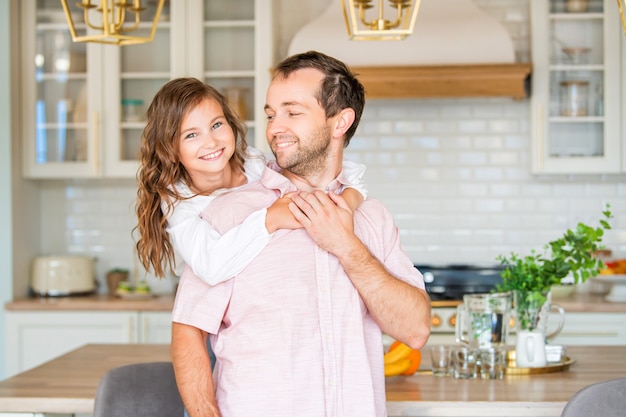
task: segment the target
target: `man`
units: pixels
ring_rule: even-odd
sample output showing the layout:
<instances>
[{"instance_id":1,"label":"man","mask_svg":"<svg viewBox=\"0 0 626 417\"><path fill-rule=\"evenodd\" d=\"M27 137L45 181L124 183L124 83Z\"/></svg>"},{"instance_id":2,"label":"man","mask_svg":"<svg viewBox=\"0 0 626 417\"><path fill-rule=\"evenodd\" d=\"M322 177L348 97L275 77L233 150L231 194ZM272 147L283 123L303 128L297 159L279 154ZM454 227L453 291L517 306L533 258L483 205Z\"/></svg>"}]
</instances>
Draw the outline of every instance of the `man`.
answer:
<instances>
[{"instance_id":1,"label":"man","mask_svg":"<svg viewBox=\"0 0 626 417\"><path fill-rule=\"evenodd\" d=\"M213 287L206 286L187 269L181 279L173 315L172 354L179 389L190 416L299 416L375 417L386 415L381 330L414 348L423 347L429 335L430 305L421 276L401 247L398 231L388 210L378 201L368 198L353 214L339 195L343 182L341 172L343 152L356 130L364 105L364 88L343 63L320 53L310 52L289 57L279 65L267 93L265 108L268 120L266 136L282 173L267 169L260 180L217 198L203 214L221 234L240 222L251 212L267 206L284 193L300 190L300 194L292 198L291 211L304 229L276 231L268 245L243 272L231 280ZM208 333L217 359L212 373L205 345Z\"/></svg>"}]
</instances>

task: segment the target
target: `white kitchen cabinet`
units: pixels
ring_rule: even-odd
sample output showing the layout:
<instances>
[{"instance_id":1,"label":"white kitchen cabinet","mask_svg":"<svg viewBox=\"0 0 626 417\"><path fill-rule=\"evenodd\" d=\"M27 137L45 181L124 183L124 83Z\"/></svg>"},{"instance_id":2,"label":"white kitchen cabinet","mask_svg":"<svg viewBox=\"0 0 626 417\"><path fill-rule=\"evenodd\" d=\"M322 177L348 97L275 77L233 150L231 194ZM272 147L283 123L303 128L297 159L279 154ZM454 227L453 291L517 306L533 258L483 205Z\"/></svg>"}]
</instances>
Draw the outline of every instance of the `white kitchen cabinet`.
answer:
<instances>
[{"instance_id":1,"label":"white kitchen cabinet","mask_svg":"<svg viewBox=\"0 0 626 417\"><path fill-rule=\"evenodd\" d=\"M565 311L564 325L560 333L548 342L553 345L576 346L598 346L617 345L626 346L626 313L613 313L603 312L599 313L585 312L571 312ZM443 332L436 330L431 333L427 345L451 344L456 344L454 330ZM508 333L507 345L511 347L515 346L516 340L516 331L513 326ZM548 332L553 330L558 322L558 314L551 313L548 325ZM432 314L441 314L434 310ZM553 303L558 305L558 300Z\"/></svg>"},{"instance_id":2,"label":"white kitchen cabinet","mask_svg":"<svg viewBox=\"0 0 626 417\"><path fill-rule=\"evenodd\" d=\"M595 346L604 345L621 345L626 346L626 313L580 313L566 312L565 317L565 323L562 330L549 344L569 346L584 345L591 345Z\"/></svg>"},{"instance_id":3,"label":"white kitchen cabinet","mask_svg":"<svg viewBox=\"0 0 626 417\"><path fill-rule=\"evenodd\" d=\"M612 0L580 1L556 0L534 0L530 2L531 12L532 51L533 71L531 103L532 144L531 148L532 170L537 174L618 173L626 171L625 162L622 157L620 94L621 79L620 62L620 39L622 35L616 1Z\"/></svg>"},{"instance_id":4,"label":"white kitchen cabinet","mask_svg":"<svg viewBox=\"0 0 626 417\"><path fill-rule=\"evenodd\" d=\"M171 329L172 325L171 314L170 312L141 312L139 315L140 324L139 331L140 332L139 337L140 343L157 344L169 344L171 341Z\"/></svg>"},{"instance_id":5,"label":"white kitchen cabinet","mask_svg":"<svg viewBox=\"0 0 626 417\"><path fill-rule=\"evenodd\" d=\"M263 104L272 64L272 0L242 0L235 2L211 0L166 1L153 43L119 46L90 43L73 43L60 3L56 0L26 0L20 3L22 49L23 99L22 107L24 176L33 178L119 177L134 178L138 167L137 157L147 108L157 90L169 80L177 77L192 76L203 80L226 92L227 88L237 87L243 94L243 101L247 110L248 141L260 147L265 146L264 129L260 121L264 120ZM126 116L125 104L138 103L139 118ZM70 2L70 8L78 17L81 13L75 2ZM150 25L142 23L138 31L148 33ZM80 36L87 31L84 24L77 27Z\"/></svg>"},{"instance_id":6,"label":"white kitchen cabinet","mask_svg":"<svg viewBox=\"0 0 626 417\"><path fill-rule=\"evenodd\" d=\"M169 344L171 340L171 312L144 312L122 311L99 312L87 311L6 311L7 339L7 372L10 376L39 365L55 357L59 356L88 343L158 343Z\"/></svg>"}]
</instances>

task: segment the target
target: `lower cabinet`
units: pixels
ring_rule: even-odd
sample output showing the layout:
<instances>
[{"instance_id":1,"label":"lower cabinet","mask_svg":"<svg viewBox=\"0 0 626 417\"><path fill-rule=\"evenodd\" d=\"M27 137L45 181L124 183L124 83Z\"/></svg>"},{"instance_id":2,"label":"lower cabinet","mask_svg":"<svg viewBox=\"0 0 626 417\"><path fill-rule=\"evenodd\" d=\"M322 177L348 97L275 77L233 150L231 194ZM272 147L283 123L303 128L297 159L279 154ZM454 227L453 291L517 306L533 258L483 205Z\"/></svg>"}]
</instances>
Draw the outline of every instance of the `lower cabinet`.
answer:
<instances>
[{"instance_id":1,"label":"lower cabinet","mask_svg":"<svg viewBox=\"0 0 626 417\"><path fill-rule=\"evenodd\" d=\"M554 339L550 340L550 344L567 346L584 345L598 346L601 345L622 345L626 346L626 313L584 313L566 312L565 316L563 329ZM552 316L548 323L548 330L550 330L550 324L557 320Z\"/></svg>"},{"instance_id":2,"label":"lower cabinet","mask_svg":"<svg viewBox=\"0 0 626 417\"><path fill-rule=\"evenodd\" d=\"M39 365L53 358L60 356L85 344L94 343L157 343L169 344L171 337L171 312L142 312L120 311L105 312L79 311L28 311L6 311L7 371L9 377L16 374Z\"/></svg>"},{"instance_id":3,"label":"lower cabinet","mask_svg":"<svg viewBox=\"0 0 626 417\"><path fill-rule=\"evenodd\" d=\"M565 311L563 329L553 338L547 342L552 345L575 346L609 346L613 345L626 346L626 313L611 313L571 312ZM456 344L455 333L451 331L442 333L432 332L429 338L428 345L434 345L447 344L452 345ZM554 331L558 323L558 315L551 312L548 322L548 334ZM516 342L516 329L511 328L507 341L507 346L514 347Z\"/></svg>"}]
</instances>

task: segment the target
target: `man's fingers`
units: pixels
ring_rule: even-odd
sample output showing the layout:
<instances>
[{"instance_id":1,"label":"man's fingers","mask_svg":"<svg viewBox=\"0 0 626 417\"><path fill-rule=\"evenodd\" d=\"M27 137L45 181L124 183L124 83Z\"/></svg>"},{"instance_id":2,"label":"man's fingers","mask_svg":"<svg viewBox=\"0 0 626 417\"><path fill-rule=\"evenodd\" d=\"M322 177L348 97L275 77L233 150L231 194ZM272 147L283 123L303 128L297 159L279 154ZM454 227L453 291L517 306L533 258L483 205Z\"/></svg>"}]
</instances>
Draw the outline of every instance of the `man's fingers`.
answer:
<instances>
[{"instance_id":1,"label":"man's fingers","mask_svg":"<svg viewBox=\"0 0 626 417\"><path fill-rule=\"evenodd\" d=\"M290 211L297 221L301 223L303 226L310 223L310 221L308 217L295 202L291 201L288 205L288 207Z\"/></svg>"}]
</instances>

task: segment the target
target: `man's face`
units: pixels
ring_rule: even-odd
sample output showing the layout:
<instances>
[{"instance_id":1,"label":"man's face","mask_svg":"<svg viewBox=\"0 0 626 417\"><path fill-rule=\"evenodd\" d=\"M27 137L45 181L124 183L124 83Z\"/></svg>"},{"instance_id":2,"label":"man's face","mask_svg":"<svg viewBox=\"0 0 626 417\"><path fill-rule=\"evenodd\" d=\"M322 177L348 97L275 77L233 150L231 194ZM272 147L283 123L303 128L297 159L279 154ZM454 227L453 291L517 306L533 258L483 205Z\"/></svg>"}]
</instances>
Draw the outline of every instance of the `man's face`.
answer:
<instances>
[{"instance_id":1,"label":"man's face","mask_svg":"<svg viewBox=\"0 0 626 417\"><path fill-rule=\"evenodd\" d=\"M316 95L321 86L323 75L320 71L312 69L302 69L293 73L287 78L279 77L273 80L267 92L265 110L267 118L266 136L270 147L280 167L300 176L312 175L324 170L328 156L331 139L330 126L323 109L317 100Z\"/></svg>"}]
</instances>

